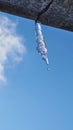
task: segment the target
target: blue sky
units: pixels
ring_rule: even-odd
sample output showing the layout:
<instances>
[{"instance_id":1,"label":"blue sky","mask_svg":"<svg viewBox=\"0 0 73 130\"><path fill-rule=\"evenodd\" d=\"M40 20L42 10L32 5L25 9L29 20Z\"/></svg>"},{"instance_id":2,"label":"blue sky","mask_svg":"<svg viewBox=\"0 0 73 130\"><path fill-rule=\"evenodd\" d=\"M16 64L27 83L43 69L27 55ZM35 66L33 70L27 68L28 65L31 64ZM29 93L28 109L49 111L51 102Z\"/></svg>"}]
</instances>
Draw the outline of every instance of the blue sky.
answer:
<instances>
[{"instance_id":1,"label":"blue sky","mask_svg":"<svg viewBox=\"0 0 73 130\"><path fill-rule=\"evenodd\" d=\"M43 28L43 32L47 46L48 50L49 65L50 69L51 70L47 71L47 67L44 61L42 61L41 56L37 53L36 49L35 30L34 21L15 16L6 14L4 13L0 13L0 19L5 21L4 18L8 19L7 20L6 23L0 25L0 30L2 29L4 32L0 32L0 36L4 38L0 38L0 50L1 54L0 59L0 110L0 130L73 130L73 33L59 29L54 28L46 26L42 26ZM9 40L10 33L13 38L12 37L10 41ZM5 30L6 31L5 35L4 35ZM8 26L9 23L9 28Z\"/></svg>"}]
</instances>

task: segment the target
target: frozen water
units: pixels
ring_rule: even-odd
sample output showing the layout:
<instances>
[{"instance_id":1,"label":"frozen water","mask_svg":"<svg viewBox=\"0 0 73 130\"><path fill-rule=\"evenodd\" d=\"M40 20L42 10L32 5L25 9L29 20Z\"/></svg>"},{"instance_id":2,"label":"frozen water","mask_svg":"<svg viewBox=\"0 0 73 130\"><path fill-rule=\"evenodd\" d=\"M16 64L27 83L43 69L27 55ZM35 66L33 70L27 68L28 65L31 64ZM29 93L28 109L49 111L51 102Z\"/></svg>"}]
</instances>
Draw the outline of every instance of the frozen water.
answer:
<instances>
[{"instance_id":1,"label":"frozen water","mask_svg":"<svg viewBox=\"0 0 73 130\"><path fill-rule=\"evenodd\" d=\"M42 59L46 62L47 66L49 63L47 55L47 49L44 39L41 26L41 23L36 22L35 24L35 28L36 38L37 47L36 47L39 54L40 52Z\"/></svg>"}]
</instances>

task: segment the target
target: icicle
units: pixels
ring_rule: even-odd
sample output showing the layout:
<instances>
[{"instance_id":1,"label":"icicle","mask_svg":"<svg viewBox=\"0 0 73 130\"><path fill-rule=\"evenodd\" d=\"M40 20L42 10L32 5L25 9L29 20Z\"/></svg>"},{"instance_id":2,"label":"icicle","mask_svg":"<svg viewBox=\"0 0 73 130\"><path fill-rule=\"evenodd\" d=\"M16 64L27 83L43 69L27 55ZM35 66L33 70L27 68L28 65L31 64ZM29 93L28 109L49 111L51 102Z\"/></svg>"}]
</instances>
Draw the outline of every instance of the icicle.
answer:
<instances>
[{"instance_id":1,"label":"icicle","mask_svg":"<svg viewBox=\"0 0 73 130\"><path fill-rule=\"evenodd\" d=\"M46 62L47 66L49 63L47 55L47 49L44 39L42 32L41 23L36 22L35 25L36 38L37 48L36 46L38 53L40 53L42 57L42 59Z\"/></svg>"}]
</instances>

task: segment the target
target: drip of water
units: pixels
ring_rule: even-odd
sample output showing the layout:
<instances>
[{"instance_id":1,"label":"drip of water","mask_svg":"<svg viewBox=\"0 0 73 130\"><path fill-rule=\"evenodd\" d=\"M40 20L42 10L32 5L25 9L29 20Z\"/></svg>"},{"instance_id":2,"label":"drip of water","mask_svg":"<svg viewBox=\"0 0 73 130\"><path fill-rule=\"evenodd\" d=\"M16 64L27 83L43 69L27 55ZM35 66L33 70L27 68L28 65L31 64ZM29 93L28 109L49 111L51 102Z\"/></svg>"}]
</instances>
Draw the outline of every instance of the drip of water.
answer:
<instances>
[{"instance_id":1,"label":"drip of water","mask_svg":"<svg viewBox=\"0 0 73 130\"><path fill-rule=\"evenodd\" d=\"M41 54L42 59L46 62L47 66L49 63L47 55L47 49L44 39L41 26L41 23L36 22L35 25L35 29L36 37L36 41L37 45L36 48L39 54Z\"/></svg>"}]
</instances>

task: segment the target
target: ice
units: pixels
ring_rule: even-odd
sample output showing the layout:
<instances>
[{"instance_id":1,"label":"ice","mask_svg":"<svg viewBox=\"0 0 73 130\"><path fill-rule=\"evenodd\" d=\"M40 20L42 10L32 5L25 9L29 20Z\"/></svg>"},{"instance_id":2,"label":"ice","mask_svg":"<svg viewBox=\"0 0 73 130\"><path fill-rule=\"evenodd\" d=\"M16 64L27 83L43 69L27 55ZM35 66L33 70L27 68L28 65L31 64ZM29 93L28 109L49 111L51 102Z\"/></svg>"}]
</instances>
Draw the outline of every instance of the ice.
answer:
<instances>
[{"instance_id":1,"label":"ice","mask_svg":"<svg viewBox=\"0 0 73 130\"><path fill-rule=\"evenodd\" d=\"M42 59L46 62L47 66L49 63L47 55L47 50L46 43L45 43L42 31L41 23L37 22L35 24L35 29L36 37L36 41L37 45L36 48L39 54L41 54Z\"/></svg>"}]
</instances>

